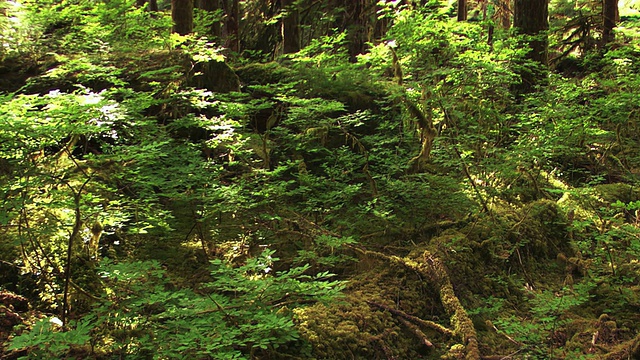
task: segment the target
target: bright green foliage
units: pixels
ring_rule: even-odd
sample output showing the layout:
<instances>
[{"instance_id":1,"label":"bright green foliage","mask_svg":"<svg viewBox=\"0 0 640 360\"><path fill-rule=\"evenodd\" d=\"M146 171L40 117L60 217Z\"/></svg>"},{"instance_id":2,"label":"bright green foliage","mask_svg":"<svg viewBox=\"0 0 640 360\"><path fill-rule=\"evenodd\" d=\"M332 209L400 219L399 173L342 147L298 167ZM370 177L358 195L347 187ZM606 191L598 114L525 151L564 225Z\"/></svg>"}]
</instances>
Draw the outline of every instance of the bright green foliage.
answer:
<instances>
[{"instance_id":1,"label":"bright green foliage","mask_svg":"<svg viewBox=\"0 0 640 360\"><path fill-rule=\"evenodd\" d=\"M434 326L416 331L385 306L447 326L454 325L433 278L448 277L462 306L471 308L483 357L504 354L535 358L579 358L629 345L638 332L636 315L640 248L638 229L639 119L638 36L636 25L627 22L609 48L594 48L597 33L582 34L576 43L559 44L593 14L576 11L581 2L554 2L555 53L575 49L569 64L553 62L558 68L534 94L514 96L521 70L529 67L518 38L499 28L490 8L483 22L456 22L450 8L435 2L387 2L353 20L345 9L354 2L295 1L286 9L276 9L278 2L241 1L241 42L246 51L233 55L221 46L225 40L202 36L227 19L223 11L196 10L196 35L171 35L169 11L150 13L128 1L26 1L21 8L2 2L8 16L0 16L0 87L0 263L19 270L20 285L10 290L26 292L37 309L53 320L31 321L31 330L17 326L10 349L27 349L31 358L211 358L218 359L323 358L452 358L466 340ZM283 40L282 18L299 9L302 51L276 59L279 50L260 47ZM354 30L371 22L380 15L366 51L352 63L348 51ZM612 335L592 350L584 334L603 333L605 324ZM441 275L429 274L430 256L439 257L446 268ZM52 314L68 314L63 332ZM419 333L439 345L429 349ZM332 272L351 282L330 280ZM346 292L345 303L330 302ZM489 25L496 31L488 44ZM571 21L557 17L565 11Z\"/></svg>"},{"instance_id":2,"label":"bright green foliage","mask_svg":"<svg viewBox=\"0 0 640 360\"><path fill-rule=\"evenodd\" d=\"M90 333L94 328L92 319L88 318L71 324L72 328L71 330L63 332L58 328L59 319L55 318L40 320L34 324L30 331L14 338L9 346L9 350L14 350L29 349L29 355L21 357L19 359L37 359L41 358L54 359L62 359L73 348L87 344L91 339Z\"/></svg>"},{"instance_id":3,"label":"bright green foliage","mask_svg":"<svg viewBox=\"0 0 640 360\"><path fill-rule=\"evenodd\" d=\"M202 285L198 291L183 289L172 289L171 279L157 262L114 263L105 258L98 270L105 284L105 293L89 313L76 323L70 324L71 331L61 332L47 320L40 321L31 330L13 339L10 349L29 349L27 359L62 356L71 348L81 350L91 345L116 356L133 359L153 357L157 358L194 357L210 357L218 359L248 359L264 351L276 349L297 340L298 336L293 321L293 310L306 304L318 301L327 302L336 298L343 287L340 281L328 281L332 274L323 273L312 276L304 275L308 266L277 272L270 267L274 265L273 251L266 251L238 268L219 260L212 261L211 281Z\"/></svg>"}]
</instances>

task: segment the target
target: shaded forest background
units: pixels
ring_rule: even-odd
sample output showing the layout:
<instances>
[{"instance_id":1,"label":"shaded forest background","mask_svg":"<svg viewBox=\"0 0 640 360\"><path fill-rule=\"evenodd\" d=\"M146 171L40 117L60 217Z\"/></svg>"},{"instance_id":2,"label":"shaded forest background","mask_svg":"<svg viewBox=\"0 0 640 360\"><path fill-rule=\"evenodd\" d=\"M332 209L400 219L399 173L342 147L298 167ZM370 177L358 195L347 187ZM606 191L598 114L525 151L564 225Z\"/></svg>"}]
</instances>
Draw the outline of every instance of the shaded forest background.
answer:
<instances>
[{"instance_id":1,"label":"shaded forest background","mask_svg":"<svg viewBox=\"0 0 640 360\"><path fill-rule=\"evenodd\" d=\"M215 0L27 0L0 1L0 359L640 359L640 136L640 21L635 1L531 1Z\"/></svg>"}]
</instances>

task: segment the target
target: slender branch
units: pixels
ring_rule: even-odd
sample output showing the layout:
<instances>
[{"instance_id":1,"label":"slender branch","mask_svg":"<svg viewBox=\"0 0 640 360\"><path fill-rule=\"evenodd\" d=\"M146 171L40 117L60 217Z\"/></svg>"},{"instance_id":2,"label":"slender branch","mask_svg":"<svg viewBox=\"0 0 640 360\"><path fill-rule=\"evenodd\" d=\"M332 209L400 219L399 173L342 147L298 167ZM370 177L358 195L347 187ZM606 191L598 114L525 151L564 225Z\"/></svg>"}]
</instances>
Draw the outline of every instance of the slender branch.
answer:
<instances>
[{"instance_id":1,"label":"slender branch","mask_svg":"<svg viewBox=\"0 0 640 360\"><path fill-rule=\"evenodd\" d=\"M400 310L394 309L388 306L371 301L366 301L367 304L374 306L387 311L394 315L398 316L400 318L411 322L415 324L423 326L439 332L445 335L449 336L453 335L453 331L441 325L434 322L422 319L412 315L410 315Z\"/></svg>"},{"instance_id":2,"label":"slender branch","mask_svg":"<svg viewBox=\"0 0 640 360\"><path fill-rule=\"evenodd\" d=\"M419 328L414 324L402 318L399 318L399 321L413 333L419 339L422 344L430 348L433 347L433 344Z\"/></svg>"},{"instance_id":3,"label":"slender branch","mask_svg":"<svg viewBox=\"0 0 640 360\"><path fill-rule=\"evenodd\" d=\"M64 282L63 302L61 318L63 329L67 323L69 292L71 270L71 260L74 240L79 235L82 224L81 212L80 205L82 193L85 187L91 179L89 176L84 182L76 192L69 183L65 181L65 183L71 190L74 196L75 220L72 232L69 237L68 241L66 262L65 267Z\"/></svg>"}]
</instances>

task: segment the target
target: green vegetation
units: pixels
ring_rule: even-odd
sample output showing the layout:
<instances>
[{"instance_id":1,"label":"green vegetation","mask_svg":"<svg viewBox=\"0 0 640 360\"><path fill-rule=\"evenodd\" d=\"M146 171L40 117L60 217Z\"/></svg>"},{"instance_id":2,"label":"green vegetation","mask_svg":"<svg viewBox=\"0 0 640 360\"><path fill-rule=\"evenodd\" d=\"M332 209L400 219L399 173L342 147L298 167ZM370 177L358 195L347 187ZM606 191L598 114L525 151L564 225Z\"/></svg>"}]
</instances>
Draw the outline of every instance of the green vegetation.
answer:
<instances>
[{"instance_id":1,"label":"green vegetation","mask_svg":"<svg viewBox=\"0 0 640 360\"><path fill-rule=\"evenodd\" d=\"M512 29L512 17L537 11L503 0L467 5L469 20L457 21L457 4L439 1L307 0L135 1L29 0L0 2L0 359L634 359L640 357L640 110L640 29L633 1L612 9L610 1L553 1L548 5L549 22L529 29ZM620 20L606 17L612 10L620 11ZM529 50L543 45L544 55Z\"/></svg>"}]
</instances>

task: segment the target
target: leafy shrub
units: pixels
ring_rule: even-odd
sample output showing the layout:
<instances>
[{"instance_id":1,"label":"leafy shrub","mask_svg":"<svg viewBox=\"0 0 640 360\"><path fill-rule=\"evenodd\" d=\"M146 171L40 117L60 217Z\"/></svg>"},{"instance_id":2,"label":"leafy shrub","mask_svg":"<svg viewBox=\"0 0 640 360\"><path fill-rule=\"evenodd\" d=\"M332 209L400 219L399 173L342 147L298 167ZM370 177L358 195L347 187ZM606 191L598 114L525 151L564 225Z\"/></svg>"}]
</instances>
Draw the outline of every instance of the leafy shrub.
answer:
<instances>
[{"instance_id":1,"label":"leafy shrub","mask_svg":"<svg viewBox=\"0 0 640 360\"><path fill-rule=\"evenodd\" d=\"M303 266L280 272L273 271L273 251L265 250L261 255L247 260L246 264L236 267L220 260L211 261L211 281L198 290L174 289L170 278L159 263L153 261L143 262L115 263L106 259L101 264L99 270L105 283L105 292L92 311L70 326L70 330L62 332L46 320L38 322L31 330L12 339L10 350L29 349L26 359L64 357L73 347L77 353L80 347L86 353L100 352L133 359L145 359L151 354L157 357L172 358L177 354L199 358L205 356L217 359L248 359L259 353L266 353L299 339L294 323L292 310L310 303L331 301L337 297L342 289L342 281L327 281L333 274L305 275L310 266Z\"/></svg>"}]
</instances>

